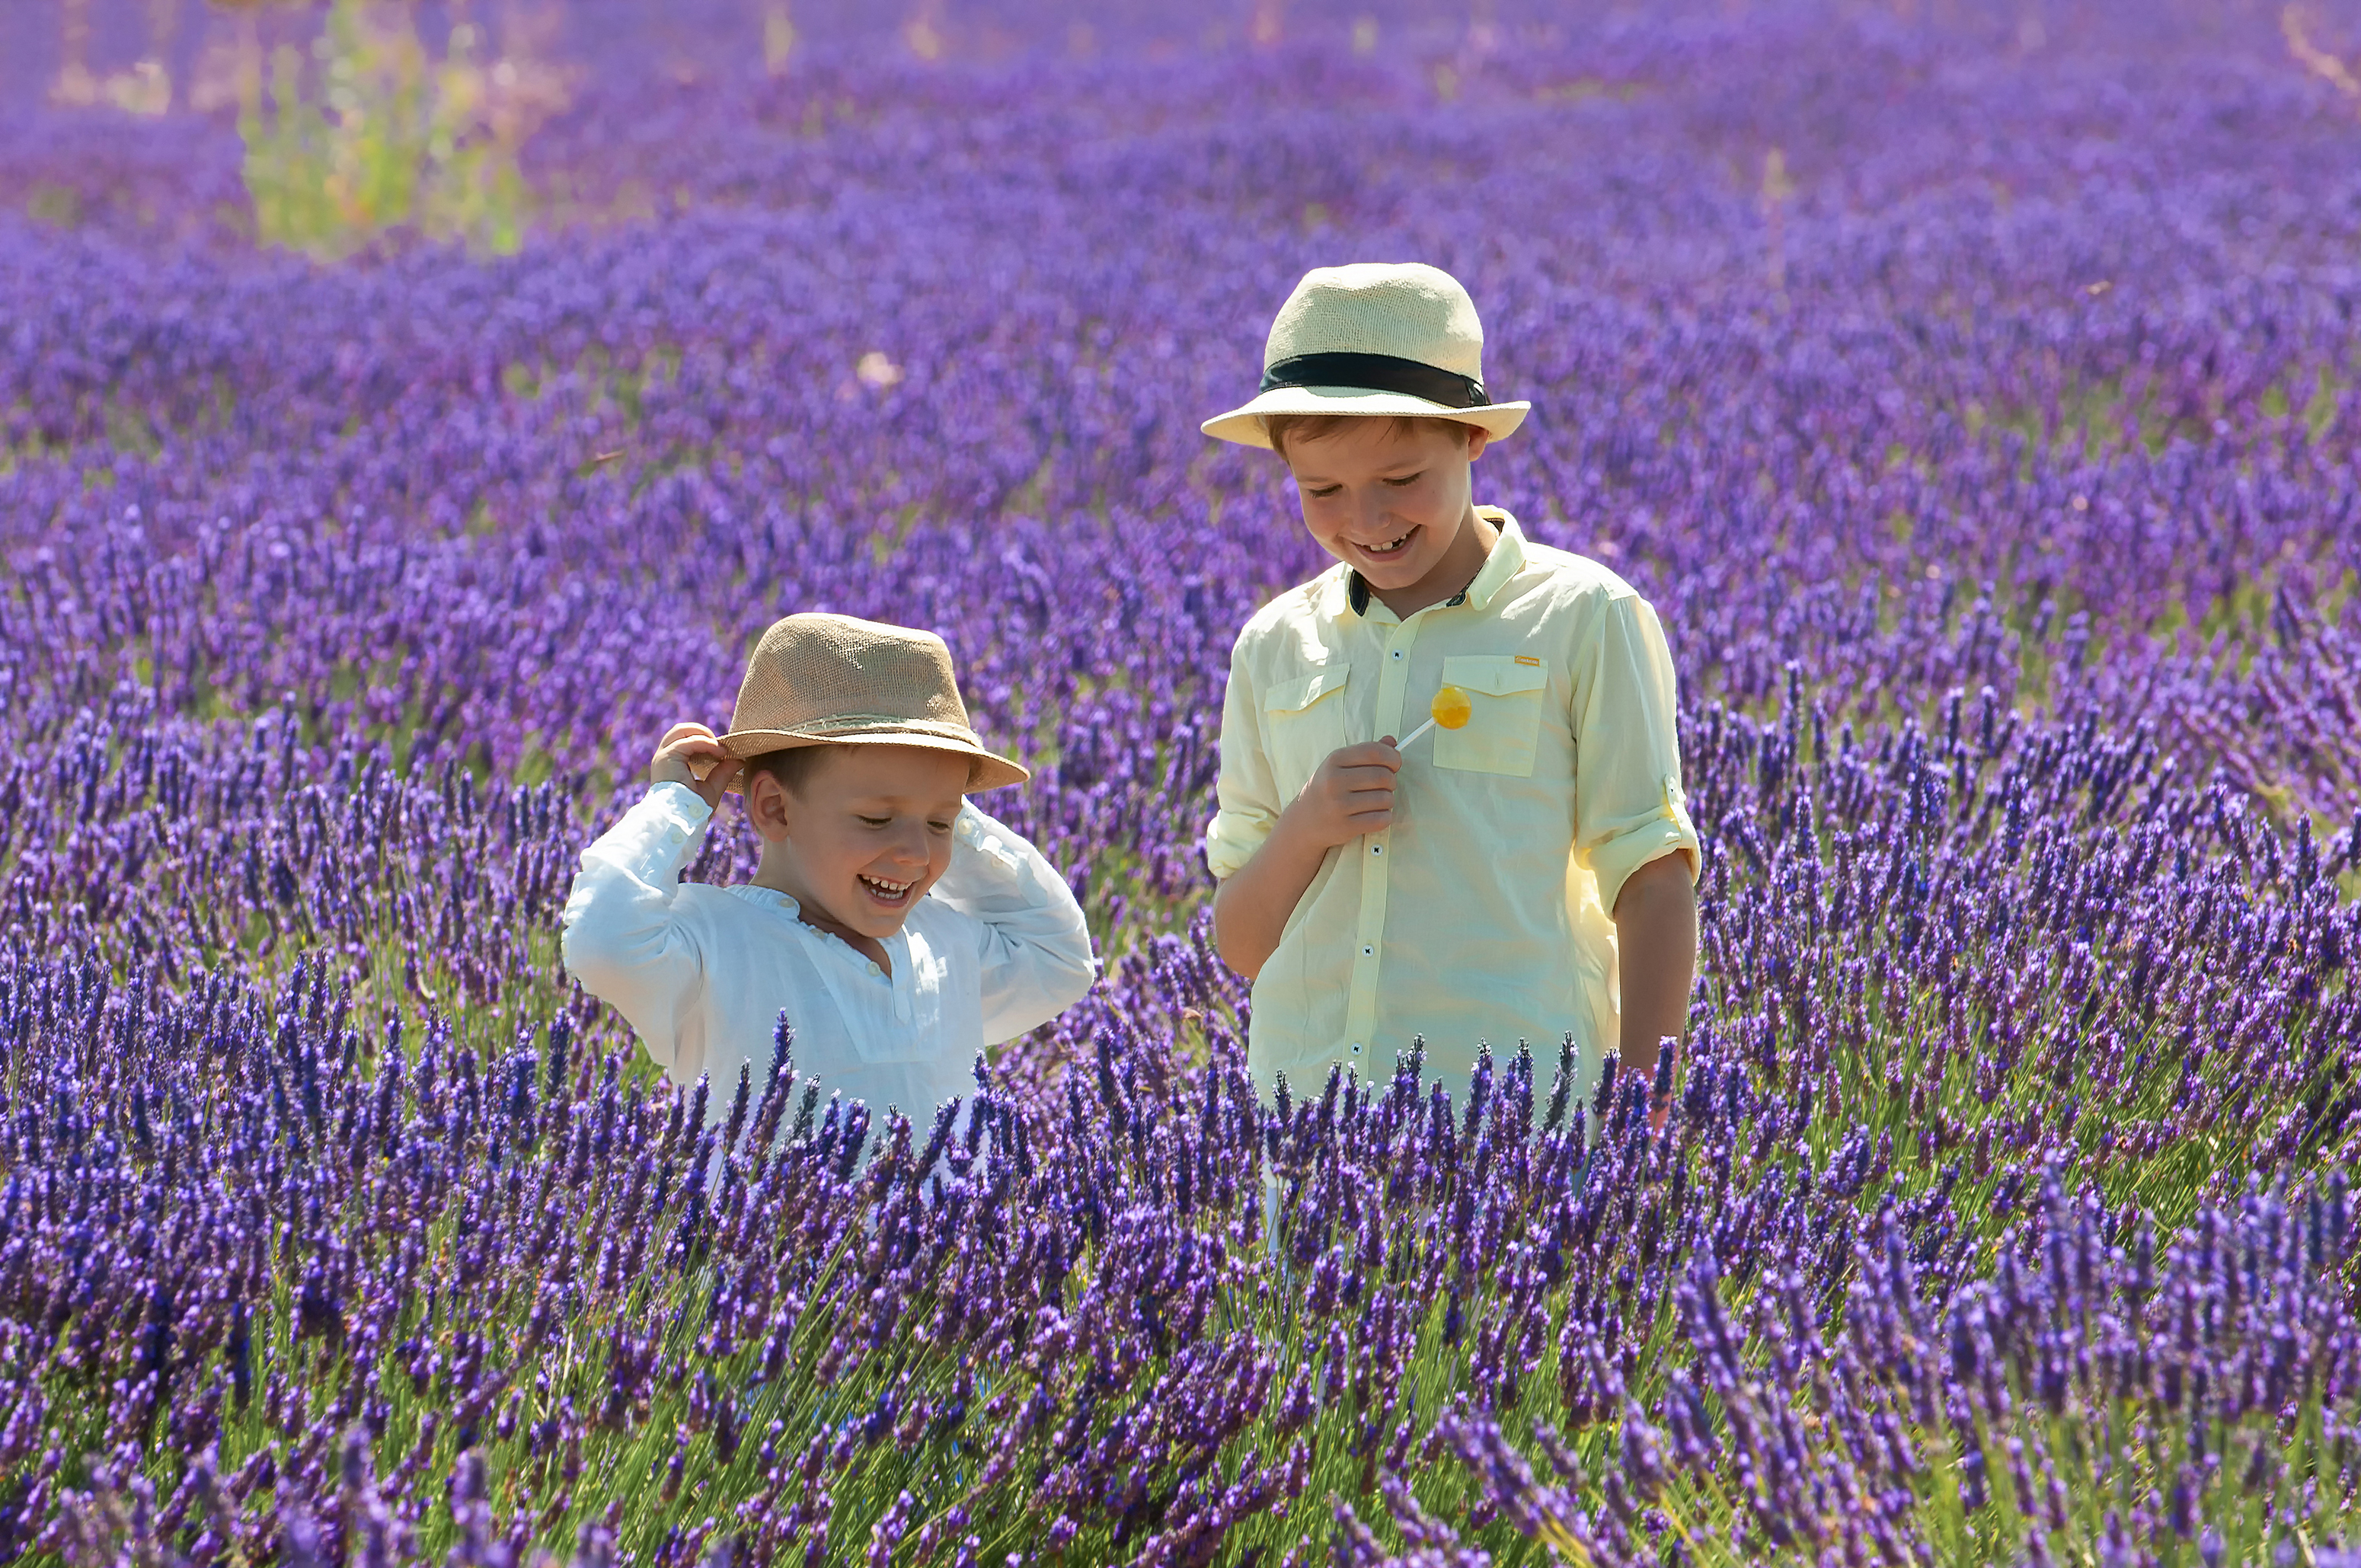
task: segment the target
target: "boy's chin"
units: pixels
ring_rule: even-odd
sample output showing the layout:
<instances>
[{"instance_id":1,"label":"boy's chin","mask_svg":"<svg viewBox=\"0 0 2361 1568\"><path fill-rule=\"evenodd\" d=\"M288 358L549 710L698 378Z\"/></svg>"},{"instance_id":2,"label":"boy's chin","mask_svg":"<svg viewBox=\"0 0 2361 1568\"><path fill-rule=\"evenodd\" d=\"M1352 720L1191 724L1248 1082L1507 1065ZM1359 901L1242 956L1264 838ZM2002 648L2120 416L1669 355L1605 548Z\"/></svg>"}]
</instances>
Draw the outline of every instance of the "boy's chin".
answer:
<instances>
[{"instance_id":1,"label":"boy's chin","mask_svg":"<svg viewBox=\"0 0 2361 1568\"><path fill-rule=\"evenodd\" d=\"M843 933L874 940L883 940L897 935L906 922L908 908L896 911L881 910L857 890L851 897L829 901L824 905L815 898L807 904L807 914L818 916L820 922Z\"/></svg>"},{"instance_id":2,"label":"boy's chin","mask_svg":"<svg viewBox=\"0 0 2361 1568\"><path fill-rule=\"evenodd\" d=\"M1432 569L1432 563L1412 561L1378 564L1356 563L1356 567L1365 581L1374 587L1389 590L1402 589L1413 587Z\"/></svg>"},{"instance_id":3,"label":"boy's chin","mask_svg":"<svg viewBox=\"0 0 2361 1568\"><path fill-rule=\"evenodd\" d=\"M1415 587L1436 569L1440 555L1430 552L1422 552L1414 555L1406 554L1401 560L1378 563L1356 562L1355 568L1372 587L1385 591L1395 591Z\"/></svg>"},{"instance_id":4,"label":"boy's chin","mask_svg":"<svg viewBox=\"0 0 2361 1568\"><path fill-rule=\"evenodd\" d=\"M1388 559L1372 559L1356 547L1333 552L1374 587L1393 590L1413 587L1437 567L1447 550L1448 539L1438 545L1433 537L1434 530L1423 526L1399 556Z\"/></svg>"}]
</instances>

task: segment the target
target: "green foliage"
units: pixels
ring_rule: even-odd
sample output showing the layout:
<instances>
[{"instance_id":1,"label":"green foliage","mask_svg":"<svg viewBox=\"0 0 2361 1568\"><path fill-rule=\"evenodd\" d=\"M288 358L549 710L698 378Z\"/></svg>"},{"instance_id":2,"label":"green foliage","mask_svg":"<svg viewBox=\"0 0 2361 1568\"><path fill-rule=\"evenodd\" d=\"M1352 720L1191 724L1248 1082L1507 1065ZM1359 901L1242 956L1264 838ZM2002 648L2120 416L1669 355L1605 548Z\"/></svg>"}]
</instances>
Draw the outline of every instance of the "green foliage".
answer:
<instances>
[{"instance_id":1,"label":"green foliage","mask_svg":"<svg viewBox=\"0 0 2361 1568\"><path fill-rule=\"evenodd\" d=\"M267 94L258 53L249 53L241 85L239 126L246 148L243 168L258 239L331 260L348 256L388 230L406 229L499 255L518 250L538 201L519 163L522 144L540 122L566 102L565 78L547 67L507 56L479 62L478 28L463 22L452 29L447 53L438 60L427 49L407 11L358 0L335 0L307 70L302 50L282 45L271 53Z\"/></svg>"}]
</instances>

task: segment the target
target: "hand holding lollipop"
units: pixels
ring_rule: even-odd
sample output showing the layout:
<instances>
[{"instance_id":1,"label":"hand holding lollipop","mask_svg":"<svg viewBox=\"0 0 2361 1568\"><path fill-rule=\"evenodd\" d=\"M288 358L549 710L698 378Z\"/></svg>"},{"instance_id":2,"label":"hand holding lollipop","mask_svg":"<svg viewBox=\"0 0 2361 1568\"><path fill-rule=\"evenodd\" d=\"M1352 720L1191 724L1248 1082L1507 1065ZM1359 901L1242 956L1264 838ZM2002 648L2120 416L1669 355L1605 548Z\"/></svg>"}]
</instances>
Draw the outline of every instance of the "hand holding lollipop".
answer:
<instances>
[{"instance_id":1,"label":"hand holding lollipop","mask_svg":"<svg viewBox=\"0 0 2361 1568\"><path fill-rule=\"evenodd\" d=\"M1397 749L1403 751L1437 725L1446 729L1455 730L1466 726L1472 717L1472 704L1466 693L1456 685L1445 685L1439 687L1430 706L1430 718L1400 742Z\"/></svg>"}]
</instances>

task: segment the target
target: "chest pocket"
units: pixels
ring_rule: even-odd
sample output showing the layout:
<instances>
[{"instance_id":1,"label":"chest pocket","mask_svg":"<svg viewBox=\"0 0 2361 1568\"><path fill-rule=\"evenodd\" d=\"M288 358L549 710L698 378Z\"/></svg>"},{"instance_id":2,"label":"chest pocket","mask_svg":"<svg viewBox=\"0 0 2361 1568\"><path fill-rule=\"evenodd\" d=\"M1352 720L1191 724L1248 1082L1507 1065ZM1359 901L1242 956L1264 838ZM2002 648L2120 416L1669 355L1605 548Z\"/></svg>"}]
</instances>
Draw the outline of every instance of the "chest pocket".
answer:
<instances>
[{"instance_id":1,"label":"chest pocket","mask_svg":"<svg viewBox=\"0 0 2361 1568\"><path fill-rule=\"evenodd\" d=\"M1469 695L1472 712L1468 722L1458 730L1435 729L1433 761L1437 767L1529 777L1534 770L1539 730L1546 702L1547 669L1511 656L1467 656L1445 657L1442 673L1442 683L1458 686Z\"/></svg>"},{"instance_id":2,"label":"chest pocket","mask_svg":"<svg viewBox=\"0 0 2361 1568\"><path fill-rule=\"evenodd\" d=\"M1350 667L1340 658L1277 681L1268 688L1264 701L1264 718L1268 753L1281 796L1289 799L1306 784L1330 753L1348 743L1346 708L1340 696L1350 674Z\"/></svg>"}]
</instances>

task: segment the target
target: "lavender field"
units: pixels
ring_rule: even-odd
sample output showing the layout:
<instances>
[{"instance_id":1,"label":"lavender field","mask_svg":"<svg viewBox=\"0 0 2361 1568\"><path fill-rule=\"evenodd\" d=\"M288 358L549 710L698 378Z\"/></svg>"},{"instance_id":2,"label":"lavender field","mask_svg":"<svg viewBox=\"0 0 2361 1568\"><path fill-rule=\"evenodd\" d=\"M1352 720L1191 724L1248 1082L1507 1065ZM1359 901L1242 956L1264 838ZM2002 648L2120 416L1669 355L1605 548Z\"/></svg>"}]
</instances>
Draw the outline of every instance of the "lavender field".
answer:
<instances>
[{"instance_id":1,"label":"lavender field","mask_svg":"<svg viewBox=\"0 0 2361 1568\"><path fill-rule=\"evenodd\" d=\"M601 1564L2348 1563L2361 1560L2361 1283L2346 1174L2361 1133L2361 15L2234 0L1708 0L1629 7L1508 0L1214 0L1203 6L919 0L866 8L708 0L424 12L402 23L440 60L473 28L498 124L417 195L282 179L302 148L235 76L283 44L291 95L336 87L323 10L26 0L0 17L0 1563ZM1487 318L1488 382L1537 412L1477 466L1479 497L1625 575L1658 607L1681 670L1687 792L1704 842L1702 971L1678 1080L1598 1078L1554 1040L1494 1041L1472 1084L1395 1070L1273 1091L1244 1069L1245 987L1213 956L1201 851L1230 639L1256 605L1323 565L1276 463L1197 432L1251 389L1269 313L1304 268L1350 259L1426 259L1465 279ZM631 801L671 720L724 721L750 640L775 615L816 608L939 630L987 741L1033 763L1033 784L981 799L1068 872L1103 946L1105 982L941 1110L846 1105L782 1055L769 1076L675 1091L557 964L555 922L579 850ZM742 878L757 842L720 830L693 876Z\"/></svg>"}]
</instances>

